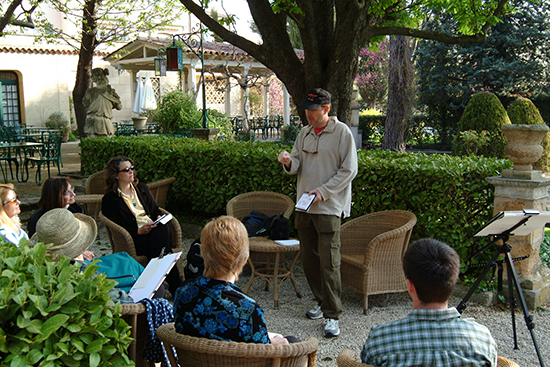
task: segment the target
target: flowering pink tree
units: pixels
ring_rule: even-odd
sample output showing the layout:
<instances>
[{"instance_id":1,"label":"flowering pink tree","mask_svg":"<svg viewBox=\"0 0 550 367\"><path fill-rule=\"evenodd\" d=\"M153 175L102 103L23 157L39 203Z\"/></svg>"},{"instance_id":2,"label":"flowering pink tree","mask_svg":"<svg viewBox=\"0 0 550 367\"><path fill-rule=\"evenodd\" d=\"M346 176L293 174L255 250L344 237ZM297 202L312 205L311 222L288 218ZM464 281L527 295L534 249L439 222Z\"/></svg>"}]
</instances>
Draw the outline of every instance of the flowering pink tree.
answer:
<instances>
[{"instance_id":1,"label":"flowering pink tree","mask_svg":"<svg viewBox=\"0 0 550 367\"><path fill-rule=\"evenodd\" d=\"M379 45L379 51L372 51L367 48L361 50L359 54L360 58L359 62L357 75L355 79L355 83L363 100L369 108L373 108L384 101L387 93L387 66L388 54L386 40Z\"/></svg>"},{"instance_id":2,"label":"flowering pink tree","mask_svg":"<svg viewBox=\"0 0 550 367\"><path fill-rule=\"evenodd\" d=\"M283 86L281 81L274 75L272 75L269 80L269 109L271 115L283 115Z\"/></svg>"}]
</instances>

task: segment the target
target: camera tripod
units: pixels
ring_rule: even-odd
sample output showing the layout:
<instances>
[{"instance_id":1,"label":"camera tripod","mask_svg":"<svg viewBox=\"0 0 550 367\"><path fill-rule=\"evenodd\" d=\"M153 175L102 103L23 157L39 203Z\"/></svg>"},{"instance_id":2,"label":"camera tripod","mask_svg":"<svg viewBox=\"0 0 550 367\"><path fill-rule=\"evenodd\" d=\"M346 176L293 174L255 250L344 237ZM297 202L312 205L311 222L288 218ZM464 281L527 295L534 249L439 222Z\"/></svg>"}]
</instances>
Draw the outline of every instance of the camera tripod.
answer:
<instances>
[{"instance_id":1,"label":"camera tripod","mask_svg":"<svg viewBox=\"0 0 550 367\"><path fill-rule=\"evenodd\" d=\"M516 300L514 296L514 287L516 289L527 328L530 332L540 365L544 367L544 363L537 344L533 329L535 326L533 318L529 313L525 299L510 252L512 247L507 242L511 233L518 228L523 225L529 220L530 216L525 216L511 228L497 235L493 235L494 237L492 241L478 252L479 255L492 245L502 240L502 245L497 245L497 249L479 276L456 308L461 313L466 308L466 304L490 269L501 260L497 261L498 257L503 253L508 277L508 289L509 295L508 300L510 307L512 322L514 345L514 349L518 349L516 327L515 314Z\"/></svg>"}]
</instances>

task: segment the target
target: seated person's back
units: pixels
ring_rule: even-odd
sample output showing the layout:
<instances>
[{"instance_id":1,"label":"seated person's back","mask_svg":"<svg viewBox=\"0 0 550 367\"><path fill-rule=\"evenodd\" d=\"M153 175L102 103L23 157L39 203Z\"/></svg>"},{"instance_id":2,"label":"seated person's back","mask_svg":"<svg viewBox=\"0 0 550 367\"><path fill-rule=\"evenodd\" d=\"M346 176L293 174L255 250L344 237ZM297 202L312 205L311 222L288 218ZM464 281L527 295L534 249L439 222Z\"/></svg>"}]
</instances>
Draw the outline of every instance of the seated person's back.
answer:
<instances>
[{"instance_id":1,"label":"seated person's back","mask_svg":"<svg viewBox=\"0 0 550 367\"><path fill-rule=\"evenodd\" d=\"M497 366L496 344L487 328L475 322L463 319L455 307L448 308L448 301L458 277L460 263L458 255L450 246L433 239L421 239L410 245L403 258L403 267L409 287L408 291L413 301L413 309L406 318L381 325L373 325L361 354L361 362L379 366L486 366Z\"/></svg>"},{"instance_id":2,"label":"seated person's back","mask_svg":"<svg viewBox=\"0 0 550 367\"><path fill-rule=\"evenodd\" d=\"M248 241L248 235L243 224L234 217L223 216L212 220L206 225L201 234L201 254L204 259L204 275L196 278L187 280L178 288L174 300L175 328L178 333L194 336L219 340L256 343L287 343L286 338L277 337L270 340L265 323L263 311L255 301L246 295L234 284L242 270L249 256Z\"/></svg>"}]
</instances>

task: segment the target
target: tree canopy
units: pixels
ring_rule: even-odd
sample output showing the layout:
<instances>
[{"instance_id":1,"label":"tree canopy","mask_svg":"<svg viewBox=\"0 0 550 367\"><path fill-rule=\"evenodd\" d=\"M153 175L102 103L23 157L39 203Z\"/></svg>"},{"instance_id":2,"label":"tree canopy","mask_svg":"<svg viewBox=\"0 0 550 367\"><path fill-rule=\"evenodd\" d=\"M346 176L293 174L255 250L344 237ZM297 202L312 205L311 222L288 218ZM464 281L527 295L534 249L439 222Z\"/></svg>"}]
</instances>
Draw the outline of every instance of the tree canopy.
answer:
<instances>
[{"instance_id":1,"label":"tree canopy","mask_svg":"<svg viewBox=\"0 0 550 367\"><path fill-rule=\"evenodd\" d=\"M380 39L387 35L402 35L453 43L469 43L483 41L487 31L507 9L507 0L421 0L410 2L391 0L368 1L362 0L247 0L252 17L262 38L261 44L257 44L228 30L209 16L203 6L207 7L210 0L204 0L199 4L194 0L180 0L183 5L210 29L226 41L242 49L272 70L285 85L297 105L309 89L319 86L328 90L333 94L333 111L341 120L349 121L353 83L356 75L359 52L370 41ZM457 33L450 34L436 30L422 30L419 25L428 18L438 19L446 16L456 27ZM298 26L303 46L303 53L297 53L293 48L288 34L287 17L291 18Z\"/></svg>"},{"instance_id":2,"label":"tree canopy","mask_svg":"<svg viewBox=\"0 0 550 367\"><path fill-rule=\"evenodd\" d=\"M548 62L550 58L550 44L548 40L550 36L550 4L544 0L538 3L522 0L512 2L515 11L503 17L502 21L490 30L485 41L480 43L467 45L451 45L429 41L421 41L416 54L418 79L419 103L425 105L433 120L443 121L448 125L440 127L449 135L453 133L467 103L474 94L483 91L492 92L504 101L519 96L534 97L548 93L550 89L550 76L548 72ZM431 22L427 25L430 29L440 29L449 33L454 32L454 28L439 20Z\"/></svg>"}]
</instances>

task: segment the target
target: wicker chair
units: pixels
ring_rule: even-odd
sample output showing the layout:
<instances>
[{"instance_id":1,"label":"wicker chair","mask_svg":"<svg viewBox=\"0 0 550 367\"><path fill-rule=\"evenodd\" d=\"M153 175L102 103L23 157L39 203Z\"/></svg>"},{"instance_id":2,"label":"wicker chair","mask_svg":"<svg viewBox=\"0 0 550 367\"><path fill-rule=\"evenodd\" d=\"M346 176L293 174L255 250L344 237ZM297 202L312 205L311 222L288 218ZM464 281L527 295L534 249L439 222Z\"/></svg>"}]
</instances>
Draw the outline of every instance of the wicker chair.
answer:
<instances>
[{"instance_id":1,"label":"wicker chair","mask_svg":"<svg viewBox=\"0 0 550 367\"><path fill-rule=\"evenodd\" d=\"M106 187L104 175L104 169L89 176L85 183L86 193L87 195L92 194L105 194L105 187Z\"/></svg>"},{"instance_id":2,"label":"wicker chair","mask_svg":"<svg viewBox=\"0 0 550 367\"><path fill-rule=\"evenodd\" d=\"M105 225L113 253L125 251L138 262L145 267L148 264L149 260L146 256L139 256L137 255L133 239L126 229L115 223L106 217L100 212L99 216L101 220ZM174 216L167 224L170 230L173 252L182 252L182 234L180 224ZM183 268L182 257L179 258L177 265L181 275L183 278ZM163 213L169 213L162 208L160 208Z\"/></svg>"},{"instance_id":3,"label":"wicker chair","mask_svg":"<svg viewBox=\"0 0 550 367\"><path fill-rule=\"evenodd\" d=\"M374 367L374 366L362 363L357 360L355 355L352 351L348 349L343 349L337 358L337 366L340 367ZM498 356L497 367L518 367L520 366L516 363L503 357Z\"/></svg>"},{"instance_id":4,"label":"wicker chair","mask_svg":"<svg viewBox=\"0 0 550 367\"><path fill-rule=\"evenodd\" d=\"M240 220L241 220L255 210L270 216L274 216L283 212L286 218L290 218L290 217L294 210L294 202L288 196L279 193L264 191L255 191L252 192L241 194L233 198L227 203L226 208L227 215L235 217Z\"/></svg>"},{"instance_id":5,"label":"wicker chair","mask_svg":"<svg viewBox=\"0 0 550 367\"><path fill-rule=\"evenodd\" d=\"M167 195L169 188L172 183L176 181L176 177L172 177L153 182L147 184L156 202L159 207L164 207L165 205Z\"/></svg>"},{"instance_id":6,"label":"wicker chair","mask_svg":"<svg viewBox=\"0 0 550 367\"><path fill-rule=\"evenodd\" d=\"M355 290L364 295L364 313L366 314L368 307L368 296L374 294L402 292L407 290L407 284L402 269L402 257L408 245L412 230L417 220L415 215L411 212L398 210L389 210L368 214L354 219L343 224L341 228L341 274L342 284Z\"/></svg>"},{"instance_id":7,"label":"wicker chair","mask_svg":"<svg viewBox=\"0 0 550 367\"><path fill-rule=\"evenodd\" d=\"M221 341L204 338L199 338L176 333L173 322L162 326L157 329L157 336L164 344L172 366L209 367L221 366L226 367L238 366L247 367L285 367L314 366L318 347L318 340L313 337L304 342L278 345L268 344L258 344ZM174 346L178 355L179 365L175 361L170 345Z\"/></svg>"},{"instance_id":8,"label":"wicker chair","mask_svg":"<svg viewBox=\"0 0 550 367\"><path fill-rule=\"evenodd\" d=\"M131 328L131 337L134 339L128 349L128 357L135 362L136 367L154 367L155 363L147 361L142 358L148 334L148 324L146 314L146 308L144 304L140 303L136 303L134 304L122 304L121 309L122 317Z\"/></svg>"}]
</instances>

